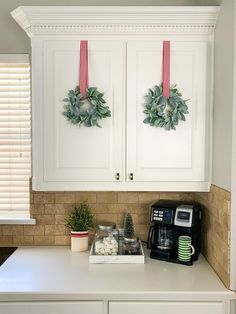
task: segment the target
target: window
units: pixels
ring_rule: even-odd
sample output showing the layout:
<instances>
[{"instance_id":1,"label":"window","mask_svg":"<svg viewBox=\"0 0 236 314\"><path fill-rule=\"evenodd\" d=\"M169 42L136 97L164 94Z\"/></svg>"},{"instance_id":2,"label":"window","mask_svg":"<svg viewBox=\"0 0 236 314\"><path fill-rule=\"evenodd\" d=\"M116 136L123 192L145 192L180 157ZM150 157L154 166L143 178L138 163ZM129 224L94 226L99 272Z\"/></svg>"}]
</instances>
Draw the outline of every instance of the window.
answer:
<instances>
[{"instance_id":1,"label":"window","mask_svg":"<svg viewBox=\"0 0 236 314\"><path fill-rule=\"evenodd\" d=\"M30 67L27 55L13 55L0 55L0 220L6 219L14 221L17 219L25 219L29 218L29 200L30 196L29 189L29 180L31 173L31 136L30 103Z\"/></svg>"}]
</instances>

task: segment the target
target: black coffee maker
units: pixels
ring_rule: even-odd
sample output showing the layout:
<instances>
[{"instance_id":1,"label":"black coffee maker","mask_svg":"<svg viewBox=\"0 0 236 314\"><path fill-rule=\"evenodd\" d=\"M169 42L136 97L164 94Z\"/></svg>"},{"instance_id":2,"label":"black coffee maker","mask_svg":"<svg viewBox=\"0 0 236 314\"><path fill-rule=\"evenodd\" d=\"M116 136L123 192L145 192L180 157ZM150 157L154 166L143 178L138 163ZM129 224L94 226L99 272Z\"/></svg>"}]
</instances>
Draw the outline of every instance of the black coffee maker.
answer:
<instances>
[{"instance_id":1,"label":"black coffee maker","mask_svg":"<svg viewBox=\"0 0 236 314\"><path fill-rule=\"evenodd\" d=\"M151 249L150 256L152 258L177 263L188 265L192 265L193 261L197 260L201 249L201 206L197 203L185 203L178 201L160 200L151 206L151 225L149 231L147 243L147 248ZM194 248L190 260L186 261L180 260L178 255L179 247L179 236L188 236L184 238L191 238L191 244Z\"/></svg>"}]
</instances>

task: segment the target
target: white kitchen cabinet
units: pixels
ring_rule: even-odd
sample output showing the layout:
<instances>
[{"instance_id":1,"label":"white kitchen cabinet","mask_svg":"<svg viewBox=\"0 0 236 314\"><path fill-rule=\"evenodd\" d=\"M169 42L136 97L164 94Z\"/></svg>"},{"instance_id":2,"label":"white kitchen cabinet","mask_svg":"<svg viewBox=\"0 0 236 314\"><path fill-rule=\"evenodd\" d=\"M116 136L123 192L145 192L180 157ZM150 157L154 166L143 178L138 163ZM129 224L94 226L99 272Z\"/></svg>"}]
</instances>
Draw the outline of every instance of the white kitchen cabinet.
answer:
<instances>
[{"instance_id":1,"label":"white kitchen cabinet","mask_svg":"<svg viewBox=\"0 0 236 314\"><path fill-rule=\"evenodd\" d=\"M103 8L93 7L22 7L15 10L12 14L15 19L23 28L31 38L32 48L32 94L33 116L33 189L45 191L56 190L156 191L208 191L211 183L211 138L213 50L214 27L218 11L217 7L186 7L182 8L162 7L107 7ZM169 131L143 124L144 97L148 89L161 83L162 63L162 40L171 40L171 83L176 84L183 95L188 100L189 113L186 117L186 122L181 122L175 131ZM89 74L90 86L95 86L102 91L113 116L101 121L102 129L71 126L63 115L63 99L69 89L74 88L78 80L79 62L79 45L81 40L89 40Z\"/></svg>"},{"instance_id":2,"label":"white kitchen cabinet","mask_svg":"<svg viewBox=\"0 0 236 314\"><path fill-rule=\"evenodd\" d=\"M12 302L0 303L0 314L77 314L75 313L82 314L103 314L103 302L89 301L77 302L73 301L71 302Z\"/></svg>"},{"instance_id":3,"label":"white kitchen cabinet","mask_svg":"<svg viewBox=\"0 0 236 314\"><path fill-rule=\"evenodd\" d=\"M45 302L0 302L0 313L3 314L72 314L121 314L119 313L128 314L141 314L145 313L152 314L173 314L177 313L186 314L192 313L193 314L226 314L225 305L223 302L148 302L143 301L137 302L122 301L118 302L114 301L109 302L108 311L104 306L103 302L89 301L69 301Z\"/></svg>"},{"instance_id":4,"label":"white kitchen cabinet","mask_svg":"<svg viewBox=\"0 0 236 314\"><path fill-rule=\"evenodd\" d=\"M164 129L151 126L143 123L145 116L143 112L143 105L148 89L161 83L162 67L162 41L136 41L128 42L127 47L127 163L127 171L132 172L134 181L175 181L206 182L209 180L207 168L209 157L206 145L206 140L209 136L207 126L210 106L207 102L207 78L206 74L209 65L207 43L206 41L179 41L175 39L171 41L171 83L176 84L184 99L188 99L187 103L189 112L186 116L186 122L181 121L174 131L167 131Z\"/></svg>"},{"instance_id":5,"label":"white kitchen cabinet","mask_svg":"<svg viewBox=\"0 0 236 314\"><path fill-rule=\"evenodd\" d=\"M112 113L112 117L108 117L100 122L101 128L95 127L80 127L73 125L62 115L64 102L63 99L67 97L68 90L73 89L78 83L80 44L79 40L48 40L43 42L43 93L44 97L42 107L38 109L38 114L42 116L42 124L38 126L42 131L42 148L44 152L43 159L39 161L38 156L35 156L35 164L42 163L43 173L43 180L51 182L65 182L65 186L67 181L91 182L116 181L116 173L123 174L123 139L124 121L123 117L124 111L124 43L119 41L115 41L111 43L108 41L89 41L89 51L88 55L89 63L89 86L97 87L99 91L104 92L104 97ZM33 94L37 87L37 82L35 82L33 77L33 82L36 86L33 86Z\"/></svg>"},{"instance_id":6,"label":"white kitchen cabinet","mask_svg":"<svg viewBox=\"0 0 236 314\"><path fill-rule=\"evenodd\" d=\"M109 302L109 314L121 314L119 313L128 314L141 314L145 313L152 314L175 314L179 313L184 314L200 314L198 313L205 314L225 314L225 306L223 302Z\"/></svg>"}]
</instances>

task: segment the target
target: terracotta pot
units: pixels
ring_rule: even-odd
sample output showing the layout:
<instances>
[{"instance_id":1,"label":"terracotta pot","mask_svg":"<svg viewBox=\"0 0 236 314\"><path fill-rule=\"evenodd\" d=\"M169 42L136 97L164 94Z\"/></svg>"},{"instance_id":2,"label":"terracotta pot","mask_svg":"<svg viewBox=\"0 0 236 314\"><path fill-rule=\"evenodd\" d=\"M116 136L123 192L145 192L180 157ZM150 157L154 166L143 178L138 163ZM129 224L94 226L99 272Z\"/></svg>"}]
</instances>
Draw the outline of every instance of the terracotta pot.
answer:
<instances>
[{"instance_id":1,"label":"terracotta pot","mask_svg":"<svg viewBox=\"0 0 236 314\"><path fill-rule=\"evenodd\" d=\"M75 231L71 231L71 250L74 252L79 252L88 250L88 242L89 232L87 231L78 231L80 232Z\"/></svg>"}]
</instances>

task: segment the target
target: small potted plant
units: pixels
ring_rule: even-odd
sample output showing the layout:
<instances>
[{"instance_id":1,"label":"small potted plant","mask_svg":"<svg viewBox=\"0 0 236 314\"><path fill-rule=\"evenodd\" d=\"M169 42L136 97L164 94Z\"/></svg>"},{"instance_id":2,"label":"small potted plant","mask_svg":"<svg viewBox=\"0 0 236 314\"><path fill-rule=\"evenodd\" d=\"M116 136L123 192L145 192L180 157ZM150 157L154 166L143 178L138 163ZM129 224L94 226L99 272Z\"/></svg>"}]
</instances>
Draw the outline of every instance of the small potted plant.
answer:
<instances>
[{"instance_id":1,"label":"small potted plant","mask_svg":"<svg viewBox=\"0 0 236 314\"><path fill-rule=\"evenodd\" d=\"M71 231L71 250L75 252L85 251L88 250L88 245L89 229L92 229L94 226L94 216L91 212L90 206L85 202L83 202L75 206L74 211L66 217L66 227L67 227L72 230Z\"/></svg>"}]
</instances>

